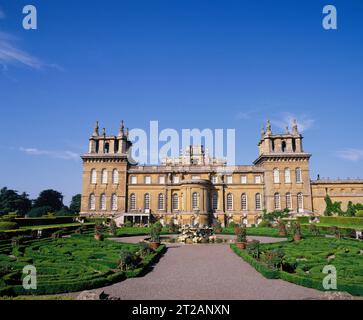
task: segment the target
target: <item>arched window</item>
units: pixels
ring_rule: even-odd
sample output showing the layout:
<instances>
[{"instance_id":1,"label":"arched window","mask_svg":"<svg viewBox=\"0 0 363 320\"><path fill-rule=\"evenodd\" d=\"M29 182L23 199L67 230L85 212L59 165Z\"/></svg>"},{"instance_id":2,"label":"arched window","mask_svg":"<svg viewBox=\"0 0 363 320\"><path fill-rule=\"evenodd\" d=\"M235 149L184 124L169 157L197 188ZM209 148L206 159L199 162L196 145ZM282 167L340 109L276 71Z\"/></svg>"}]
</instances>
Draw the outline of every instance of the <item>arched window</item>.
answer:
<instances>
[{"instance_id":1,"label":"arched window","mask_svg":"<svg viewBox=\"0 0 363 320\"><path fill-rule=\"evenodd\" d=\"M227 196L227 210L229 211L233 210L233 195L230 193L228 193Z\"/></svg>"},{"instance_id":2,"label":"arched window","mask_svg":"<svg viewBox=\"0 0 363 320\"><path fill-rule=\"evenodd\" d=\"M296 168L295 173L296 171L296 183L302 183L302 173L301 168L297 167L299 168Z\"/></svg>"},{"instance_id":3,"label":"arched window","mask_svg":"<svg viewBox=\"0 0 363 320\"><path fill-rule=\"evenodd\" d=\"M291 183L291 175L290 170L289 168L285 168L285 183Z\"/></svg>"},{"instance_id":4,"label":"arched window","mask_svg":"<svg viewBox=\"0 0 363 320\"><path fill-rule=\"evenodd\" d=\"M97 182L97 173L96 169L92 169L91 172L91 184L96 184Z\"/></svg>"},{"instance_id":5,"label":"arched window","mask_svg":"<svg viewBox=\"0 0 363 320\"><path fill-rule=\"evenodd\" d=\"M136 210L136 196L133 192L130 196L130 210Z\"/></svg>"},{"instance_id":6,"label":"arched window","mask_svg":"<svg viewBox=\"0 0 363 320\"><path fill-rule=\"evenodd\" d=\"M111 199L111 210L116 211L118 208L118 203L117 203L118 201L117 196L116 194L112 194Z\"/></svg>"},{"instance_id":7,"label":"arched window","mask_svg":"<svg viewBox=\"0 0 363 320\"><path fill-rule=\"evenodd\" d=\"M172 210L175 211L179 209L179 203L178 194L174 193L172 197Z\"/></svg>"},{"instance_id":8,"label":"arched window","mask_svg":"<svg viewBox=\"0 0 363 320\"><path fill-rule=\"evenodd\" d=\"M292 202L291 193L286 193L286 208L291 210L292 208Z\"/></svg>"},{"instance_id":9,"label":"arched window","mask_svg":"<svg viewBox=\"0 0 363 320\"><path fill-rule=\"evenodd\" d=\"M280 169L276 168L274 169L273 170L273 179L274 183L280 183L279 170Z\"/></svg>"},{"instance_id":10,"label":"arched window","mask_svg":"<svg viewBox=\"0 0 363 320\"><path fill-rule=\"evenodd\" d=\"M298 212L302 212L304 209L303 197L302 193L298 193L297 196Z\"/></svg>"},{"instance_id":11,"label":"arched window","mask_svg":"<svg viewBox=\"0 0 363 320\"><path fill-rule=\"evenodd\" d=\"M164 210L164 194L160 193L158 196L158 210Z\"/></svg>"},{"instance_id":12,"label":"arched window","mask_svg":"<svg viewBox=\"0 0 363 320\"><path fill-rule=\"evenodd\" d=\"M275 210L277 210L281 209L280 195L279 193L275 193L274 196L274 206Z\"/></svg>"},{"instance_id":13,"label":"arched window","mask_svg":"<svg viewBox=\"0 0 363 320\"><path fill-rule=\"evenodd\" d=\"M192 206L193 210L198 210L199 208L199 196L197 192L194 192L192 195Z\"/></svg>"},{"instance_id":14,"label":"arched window","mask_svg":"<svg viewBox=\"0 0 363 320\"><path fill-rule=\"evenodd\" d=\"M262 203L261 194L259 193L258 192L255 196L255 206L256 210L262 210Z\"/></svg>"},{"instance_id":15,"label":"arched window","mask_svg":"<svg viewBox=\"0 0 363 320\"><path fill-rule=\"evenodd\" d=\"M101 179L101 183L103 184L107 184L108 178L108 174L107 169L102 169Z\"/></svg>"},{"instance_id":16,"label":"arched window","mask_svg":"<svg viewBox=\"0 0 363 320\"><path fill-rule=\"evenodd\" d=\"M95 210L96 208L96 203L95 196L92 192L92 194L90 194L89 199L89 209L91 210Z\"/></svg>"},{"instance_id":17,"label":"arched window","mask_svg":"<svg viewBox=\"0 0 363 320\"><path fill-rule=\"evenodd\" d=\"M150 195L151 194L148 193L144 194L144 208L145 210L149 210L150 208Z\"/></svg>"},{"instance_id":18,"label":"arched window","mask_svg":"<svg viewBox=\"0 0 363 320\"><path fill-rule=\"evenodd\" d=\"M212 197L212 210L218 210L218 194L217 192L213 192Z\"/></svg>"},{"instance_id":19,"label":"arched window","mask_svg":"<svg viewBox=\"0 0 363 320\"><path fill-rule=\"evenodd\" d=\"M241 210L244 211L248 210L247 207L247 196L244 192L241 196Z\"/></svg>"},{"instance_id":20,"label":"arched window","mask_svg":"<svg viewBox=\"0 0 363 320\"><path fill-rule=\"evenodd\" d=\"M113 169L112 174L112 183L114 184L118 184L119 182L119 174L117 169Z\"/></svg>"},{"instance_id":21,"label":"arched window","mask_svg":"<svg viewBox=\"0 0 363 320\"><path fill-rule=\"evenodd\" d=\"M103 192L103 194L101 194L100 199L100 210L106 210L106 196Z\"/></svg>"},{"instance_id":22,"label":"arched window","mask_svg":"<svg viewBox=\"0 0 363 320\"><path fill-rule=\"evenodd\" d=\"M110 145L107 141L105 144L104 151L104 153L109 153L110 149Z\"/></svg>"},{"instance_id":23,"label":"arched window","mask_svg":"<svg viewBox=\"0 0 363 320\"><path fill-rule=\"evenodd\" d=\"M282 141L282 152L285 152L286 150L286 142L284 141Z\"/></svg>"}]
</instances>

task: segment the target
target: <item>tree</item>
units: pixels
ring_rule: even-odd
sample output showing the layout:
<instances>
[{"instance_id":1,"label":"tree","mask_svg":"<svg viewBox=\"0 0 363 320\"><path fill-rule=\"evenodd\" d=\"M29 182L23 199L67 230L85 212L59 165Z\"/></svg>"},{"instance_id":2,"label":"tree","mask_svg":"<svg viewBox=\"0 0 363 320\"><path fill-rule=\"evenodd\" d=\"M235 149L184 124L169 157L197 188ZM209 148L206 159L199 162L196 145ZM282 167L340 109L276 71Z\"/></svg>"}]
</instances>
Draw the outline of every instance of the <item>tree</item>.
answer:
<instances>
[{"instance_id":1,"label":"tree","mask_svg":"<svg viewBox=\"0 0 363 320\"><path fill-rule=\"evenodd\" d=\"M70 210L73 214L79 214L81 206L81 194L78 194L74 196L73 195L70 206L69 208Z\"/></svg>"},{"instance_id":2,"label":"tree","mask_svg":"<svg viewBox=\"0 0 363 320\"><path fill-rule=\"evenodd\" d=\"M45 207L50 207L52 212L53 211L58 211L63 208L63 196L60 192L50 189L49 190L45 190L40 193L38 197L34 202L33 208Z\"/></svg>"},{"instance_id":3,"label":"tree","mask_svg":"<svg viewBox=\"0 0 363 320\"><path fill-rule=\"evenodd\" d=\"M324 214L325 216L342 215L341 202L333 202L328 194L327 196L326 194L325 200L326 204L326 208Z\"/></svg>"},{"instance_id":4,"label":"tree","mask_svg":"<svg viewBox=\"0 0 363 320\"><path fill-rule=\"evenodd\" d=\"M0 215L5 215L9 213L10 212L17 212L19 215L24 216L31 208L31 201L28 197L28 194L24 193L20 194L19 195L17 191L8 189L5 187L0 190Z\"/></svg>"},{"instance_id":5,"label":"tree","mask_svg":"<svg viewBox=\"0 0 363 320\"><path fill-rule=\"evenodd\" d=\"M41 207L37 207L32 209L27 213L27 217L35 218L36 217L41 217L47 215L52 212L52 208L48 206L45 206Z\"/></svg>"}]
</instances>

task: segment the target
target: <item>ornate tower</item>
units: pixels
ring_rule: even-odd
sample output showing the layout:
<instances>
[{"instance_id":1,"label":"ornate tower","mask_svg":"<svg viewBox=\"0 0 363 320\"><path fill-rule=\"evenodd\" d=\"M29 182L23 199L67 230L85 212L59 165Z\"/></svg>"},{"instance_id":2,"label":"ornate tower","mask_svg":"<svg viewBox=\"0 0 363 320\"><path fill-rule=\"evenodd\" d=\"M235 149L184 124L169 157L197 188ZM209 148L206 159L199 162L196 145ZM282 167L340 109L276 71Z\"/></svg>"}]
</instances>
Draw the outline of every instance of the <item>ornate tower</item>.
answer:
<instances>
[{"instance_id":1,"label":"ornate tower","mask_svg":"<svg viewBox=\"0 0 363 320\"><path fill-rule=\"evenodd\" d=\"M291 133L288 126L283 134L273 134L270 121L267 122L266 130L262 129L260 141L258 145L259 151L259 157L253 162L257 166L261 166L264 170L264 184L265 188L264 192L265 208L267 212L271 212L275 210L283 210L287 208L293 213L304 214L312 211L312 207L309 166L309 162L311 155L304 151L302 142L303 138L298 129L297 121L294 120Z\"/></svg>"}]
</instances>

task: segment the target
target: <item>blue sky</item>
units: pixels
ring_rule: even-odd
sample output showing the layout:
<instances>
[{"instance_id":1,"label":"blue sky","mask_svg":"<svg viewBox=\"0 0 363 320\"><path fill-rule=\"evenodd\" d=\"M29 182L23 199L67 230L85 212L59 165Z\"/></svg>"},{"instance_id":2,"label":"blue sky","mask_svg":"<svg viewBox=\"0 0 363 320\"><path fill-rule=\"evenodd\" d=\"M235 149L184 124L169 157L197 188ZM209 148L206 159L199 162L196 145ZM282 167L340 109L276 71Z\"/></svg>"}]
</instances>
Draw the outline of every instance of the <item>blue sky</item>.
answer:
<instances>
[{"instance_id":1,"label":"blue sky","mask_svg":"<svg viewBox=\"0 0 363 320\"><path fill-rule=\"evenodd\" d=\"M29 1L0 0L0 101L2 138L0 144L0 185L28 192L34 198L42 189L53 188L62 192L68 202L71 195L80 192L82 165L78 155L87 151L88 139L96 120L111 133L117 133L119 121L124 118L128 127L148 129L150 120L158 120L160 128L200 128L236 128L236 163L249 165L257 156L257 146L261 128L267 119L271 119L274 131L280 131L295 116L304 129L305 150L312 153L311 174L314 179L319 172L322 177L352 177L363 176L363 144L362 140L363 96L363 26L362 22L363 2L359 0L260 1L204 0L167 0L71 1L67 0L31 1L38 11L38 30L23 30L22 25L22 9ZM336 5L338 13L338 30L325 31L322 27L322 7L328 4Z\"/></svg>"}]
</instances>

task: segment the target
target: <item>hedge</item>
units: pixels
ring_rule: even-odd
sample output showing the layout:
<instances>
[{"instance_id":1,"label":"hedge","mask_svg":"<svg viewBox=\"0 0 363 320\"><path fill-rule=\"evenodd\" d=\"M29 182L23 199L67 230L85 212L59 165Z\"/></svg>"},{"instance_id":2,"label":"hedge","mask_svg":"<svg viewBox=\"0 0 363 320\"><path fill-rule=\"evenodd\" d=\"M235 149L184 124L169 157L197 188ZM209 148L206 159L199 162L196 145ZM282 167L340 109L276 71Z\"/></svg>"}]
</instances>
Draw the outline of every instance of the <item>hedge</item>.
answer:
<instances>
[{"instance_id":1,"label":"hedge","mask_svg":"<svg viewBox=\"0 0 363 320\"><path fill-rule=\"evenodd\" d=\"M68 217L50 217L30 218L17 218L13 220L18 223L19 227L34 226L46 225L61 224L72 223L76 220L75 219L74 217L70 217L66 216Z\"/></svg>"},{"instance_id":2,"label":"hedge","mask_svg":"<svg viewBox=\"0 0 363 320\"><path fill-rule=\"evenodd\" d=\"M363 218L359 217L329 217L321 216L320 218L319 216L320 223L325 224L331 224L332 226L337 225L353 225L358 226L363 228Z\"/></svg>"},{"instance_id":3,"label":"hedge","mask_svg":"<svg viewBox=\"0 0 363 320\"><path fill-rule=\"evenodd\" d=\"M18 224L16 222L4 221L0 221L0 229L1 231L10 230L18 229Z\"/></svg>"}]
</instances>

